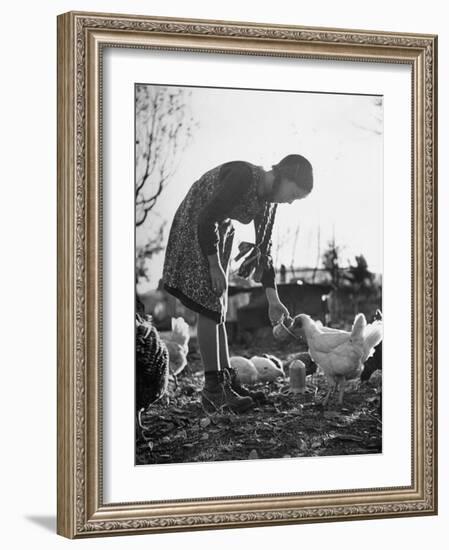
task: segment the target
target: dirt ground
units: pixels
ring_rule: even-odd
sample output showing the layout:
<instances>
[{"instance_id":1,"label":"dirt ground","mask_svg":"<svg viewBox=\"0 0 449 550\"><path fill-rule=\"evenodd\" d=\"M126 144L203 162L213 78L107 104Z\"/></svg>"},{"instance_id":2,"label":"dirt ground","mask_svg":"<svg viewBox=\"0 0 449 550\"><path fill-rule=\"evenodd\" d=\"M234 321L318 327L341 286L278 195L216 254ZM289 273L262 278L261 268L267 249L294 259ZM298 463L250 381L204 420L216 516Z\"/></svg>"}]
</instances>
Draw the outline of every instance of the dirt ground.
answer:
<instances>
[{"instance_id":1,"label":"dirt ground","mask_svg":"<svg viewBox=\"0 0 449 550\"><path fill-rule=\"evenodd\" d=\"M141 416L145 431L136 428L136 465L153 464L300 457L381 453L382 449L381 389L378 384L357 382L347 387L343 407L339 407L335 395L324 409L320 403L327 391L327 383L323 374L319 372L307 377L306 394L290 394L288 378L255 385L251 389L263 391L267 400L266 404L256 406L243 414L235 414L230 411L208 415L203 411L200 402L200 392L203 386L203 374L199 354L194 352L189 354L187 367L178 377L178 388L171 381L167 399L153 405ZM273 354L287 364L299 350L292 347L274 348L272 343L268 349L258 344L257 349L233 347L230 355L242 355L248 357L265 353Z\"/></svg>"}]
</instances>

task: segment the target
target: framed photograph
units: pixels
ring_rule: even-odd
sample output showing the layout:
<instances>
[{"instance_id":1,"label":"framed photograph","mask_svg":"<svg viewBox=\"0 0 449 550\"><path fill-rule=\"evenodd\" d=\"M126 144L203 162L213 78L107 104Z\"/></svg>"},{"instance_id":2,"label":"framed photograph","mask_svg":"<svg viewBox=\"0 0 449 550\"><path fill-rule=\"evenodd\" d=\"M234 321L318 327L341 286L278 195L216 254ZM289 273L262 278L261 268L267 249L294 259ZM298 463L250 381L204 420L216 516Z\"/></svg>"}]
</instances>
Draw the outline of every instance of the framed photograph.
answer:
<instances>
[{"instance_id":1,"label":"framed photograph","mask_svg":"<svg viewBox=\"0 0 449 550\"><path fill-rule=\"evenodd\" d=\"M433 35L85 12L68 12L58 16L58 534L71 538L437 514L437 36Z\"/></svg>"}]
</instances>

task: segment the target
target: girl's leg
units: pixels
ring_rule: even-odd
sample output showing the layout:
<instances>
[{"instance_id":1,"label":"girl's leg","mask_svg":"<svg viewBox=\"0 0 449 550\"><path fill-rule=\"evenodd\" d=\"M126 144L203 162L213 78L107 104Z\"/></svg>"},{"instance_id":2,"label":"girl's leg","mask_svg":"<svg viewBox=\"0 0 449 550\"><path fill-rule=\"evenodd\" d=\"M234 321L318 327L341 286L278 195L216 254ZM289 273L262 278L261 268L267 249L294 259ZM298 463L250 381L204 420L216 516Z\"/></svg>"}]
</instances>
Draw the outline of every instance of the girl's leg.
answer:
<instances>
[{"instance_id":1,"label":"girl's leg","mask_svg":"<svg viewBox=\"0 0 449 550\"><path fill-rule=\"evenodd\" d=\"M229 357L229 350L225 322L218 324L218 336L219 356L220 366L222 370L230 366ZM226 319L227 310L228 306L228 296L227 289L223 296L223 301L224 319ZM229 282L229 258L225 268L226 278Z\"/></svg>"},{"instance_id":2,"label":"girl's leg","mask_svg":"<svg viewBox=\"0 0 449 550\"><path fill-rule=\"evenodd\" d=\"M216 322L209 318L199 313L198 320L198 328L197 333L200 352L204 368L205 378L205 388L211 391L215 390L218 387L220 378L219 377L220 365L218 347L218 334Z\"/></svg>"},{"instance_id":3,"label":"girl's leg","mask_svg":"<svg viewBox=\"0 0 449 550\"><path fill-rule=\"evenodd\" d=\"M224 323L220 323L218 326L219 346L219 358L221 369L226 368L230 366L229 356L229 352L227 336L226 328Z\"/></svg>"},{"instance_id":4,"label":"girl's leg","mask_svg":"<svg viewBox=\"0 0 449 550\"><path fill-rule=\"evenodd\" d=\"M219 348L224 350L220 353L227 353L227 339L223 345L219 345L219 333L225 329L224 324L220 324L222 329L217 328L217 324L210 319L202 315L199 315L198 324L198 341L201 355L205 371L205 381L204 388L202 392L202 405L206 413L212 413L220 409L225 405L230 407L234 412L243 412L253 405L253 400L248 396L241 396L233 391L224 378L224 373L220 363L220 355Z\"/></svg>"},{"instance_id":5,"label":"girl's leg","mask_svg":"<svg viewBox=\"0 0 449 550\"><path fill-rule=\"evenodd\" d=\"M212 390L216 389L221 379L220 353L219 349L222 347L220 344L218 325L215 321L199 313L198 320L198 342L201 356L204 367L205 377L205 388ZM229 261L224 267L227 278L228 274ZM227 308L227 298L224 297L224 307Z\"/></svg>"},{"instance_id":6,"label":"girl's leg","mask_svg":"<svg viewBox=\"0 0 449 550\"><path fill-rule=\"evenodd\" d=\"M218 336L219 354L219 358L220 366L222 370L230 367L229 353L229 349L226 329L225 322L218 324ZM227 293L224 299L224 305L225 319L226 317L228 300Z\"/></svg>"},{"instance_id":7,"label":"girl's leg","mask_svg":"<svg viewBox=\"0 0 449 550\"><path fill-rule=\"evenodd\" d=\"M211 319L199 313L198 318L198 331L197 329L198 343L200 348L200 352L205 372L210 371L216 371L220 370L220 367L218 351L218 342L217 323Z\"/></svg>"},{"instance_id":8,"label":"girl's leg","mask_svg":"<svg viewBox=\"0 0 449 550\"><path fill-rule=\"evenodd\" d=\"M241 385L238 379L235 369L232 368L230 363L229 350L226 327L224 322L218 325L219 361L221 370L229 373L231 385L232 389L240 396L245 398L249 397L263 403L265 400L265 394L261 391L252 391ZM228 301L228 296L226 295L224 304L225 316L227 311Z\"/></svg>"}]
</instances>

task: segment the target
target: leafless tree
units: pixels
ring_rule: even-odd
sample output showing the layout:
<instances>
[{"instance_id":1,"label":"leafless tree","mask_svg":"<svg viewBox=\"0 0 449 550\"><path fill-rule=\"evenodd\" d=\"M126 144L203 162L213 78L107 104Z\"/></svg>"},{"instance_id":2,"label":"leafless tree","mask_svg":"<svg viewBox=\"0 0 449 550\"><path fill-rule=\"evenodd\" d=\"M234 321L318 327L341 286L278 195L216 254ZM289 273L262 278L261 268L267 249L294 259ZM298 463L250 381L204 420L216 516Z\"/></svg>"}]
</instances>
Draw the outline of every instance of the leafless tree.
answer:
<instances>
[{"instance_id":1,"label":"leafless tree","mask_svg":"<svg viewBox=\"0 0 449 550\"><path fill-rule=\"evenodd\" d=\"M160 225L159 228L151 238L147 241L145 245L136 247L136 269L135 273L136 277L136 284L142 276L148 281L150 280L148 274L148 262L154 255L160 252L165 248L162 246L163 238L163 233L167 222L163 221Z\"/></svg>"},{"instance_id":2,"label":"leafless tree","mask_svg":"<svg viewBox=\"0 0 449 550\"><path fill-rule=\"evenodd\" d=\"M324 269L330 273L332 283L335 288L339 288L340 284L340 267L341 251L341 247L337 246L335 242L335 237L332 240L328 242L328 248L324 251L322 259Z\"/></svg>"},{"instance_id":3,"label":"leafless tree","mask_svg":"<svg viewBox=\"0 0 449 550\"><path fill-rule=\"evenodd\" d=\"M353 290L352 296L354 307L354 314L358 313L360 308L359 305L364 299L377 290L375 287L375 275L369 270L365 255L361 254L355 256L356 263L350 265L348 272L344 277L351 283Z\"/></svg>"},{"instance_id":4,"label":"leafless tree","mask_svg":"<svg viewBox=\"0 0 449 550\"><path fill-rule=\"evenodd\" d=\"M136 90L136 187L135 191L136 211L136 226L142 225L147 218L148 214L155 206L158 198L178 168L181 153L191 139L193 129L196 125L190 111L190 101L191 91L181 88L146 85L137 85Z\"/></svg>"}]
</instances>

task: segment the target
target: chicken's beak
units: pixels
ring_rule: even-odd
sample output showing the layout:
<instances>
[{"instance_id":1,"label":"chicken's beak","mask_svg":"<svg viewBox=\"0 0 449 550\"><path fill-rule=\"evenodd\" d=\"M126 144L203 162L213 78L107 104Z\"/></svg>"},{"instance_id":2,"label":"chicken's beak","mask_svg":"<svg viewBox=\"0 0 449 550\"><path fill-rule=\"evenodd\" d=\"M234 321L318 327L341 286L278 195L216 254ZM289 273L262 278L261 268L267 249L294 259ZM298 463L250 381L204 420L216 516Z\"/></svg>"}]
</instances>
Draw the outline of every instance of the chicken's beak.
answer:
<instances>
[{"instance_id":1,"label":"chicken's beak","mask_svg":"<svg viewBox=\"0 0 449 550\"><path fill-rule=\"evenodd\" d=\"M301 318L299 317L295 317L292 324L291 328L294 330L301 330L303 327L303 323Z\"/></svg>"},{"instance_id":2,"label":"chicken's beak","mask_svg":"<svg viewBox=\"0 0 449 550\"><path fill-rule=\"evenodd\" d=\"M303 322L301 318L299 317L295 317L291 325L290 330L297 336L301 338L304 338Z\"/></svg>"}]
</instances>

